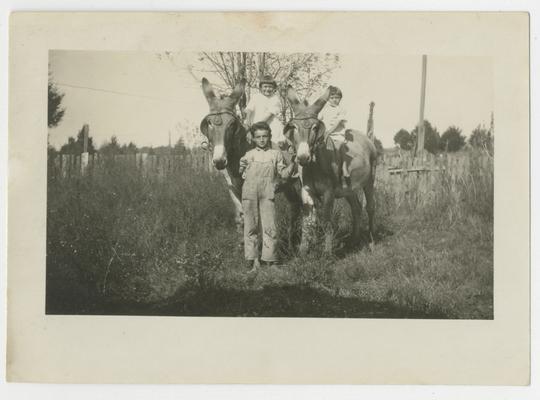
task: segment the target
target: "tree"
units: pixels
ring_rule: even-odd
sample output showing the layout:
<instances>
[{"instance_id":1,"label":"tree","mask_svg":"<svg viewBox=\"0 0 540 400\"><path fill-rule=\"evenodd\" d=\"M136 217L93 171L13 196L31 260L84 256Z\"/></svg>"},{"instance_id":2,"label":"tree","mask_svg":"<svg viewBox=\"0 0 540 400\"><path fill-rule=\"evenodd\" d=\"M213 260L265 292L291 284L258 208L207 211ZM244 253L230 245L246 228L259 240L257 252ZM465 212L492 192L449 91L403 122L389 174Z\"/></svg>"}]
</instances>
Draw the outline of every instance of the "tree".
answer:
<instances>
[{"instance_id":1,"label":"tree","mask_svg":"<svg viewBox=\"0 0 540 400\"><path fill-rule=\"evenodd\" d=\"M440 148L440 136L438 130L433 126L431 124L428 120L424 120L424 149L429 152L434 154L438 153ZM413 143L416 143L417 138L418 126L417 126L411 131L411 135L413 138Z\"/></svg>"},{"instance_id":2,"label":"tree","mask_svg":"<svg viewBox=\"0 0 540 400\"><path fill-rule=\"evenodd\" d=\"M105 143L100 147L99 152L103 154L108 155L121 154L121 148L115 135L113 135L110 140L110 141Z\"/></svg>"},{"instance_id":3,"label":"tree","mask_svg":"<svg viewBox=\"0 0 540 400\"><path fill-rule=\"evenodd\" d=\"M84 149L84 127L79 130L76 139L72 137L68 137L68 142L61 147L60 153L65 154L76 154L78 155L82 153ZM87 149L90 154L97 152L93 144L93 140L91 136L88 136Z\"/></svg>"},{"instance_id":4,"label":"tree","mask_svg":"<svg viewBox=\"0 0 540 400\"><path fill-rule=\"evenodd\" d=\"M470 136L468 141L471 146L475 148L482 149L488 151L491 155L493 152L493 138L490 131L487 130L484 126L478 125L472 132Z\"/></svg>"},{"instance_id":5,"label":"tree","mask_svg":"<svg viewBox=\"0 0 540 400\"><path fill-rule=\"evenodd\" d=\"M120 150L120 154L136 154L138 150L137 146L132 142L128 142L130 143L127 145L125 144L121 146Z\"/></svg>"},{"instance_id":6,"label":"tree","mask_svg":"<svg viewBox=\"0 0 540 400\"><path fill-rule=\"evenodd\" d=\"M394 143L399 146L402 150L410 150L413 148L414 142L413 138L410 133L406 130L405 129L401 129L395 134L394 139Z\"/></svg>"},{"instance_id":7,"label":"tree","mask_svg":"<svg viewBox=\"0 0 540 400\"><path fill-rule=\"evenodd\" d=\"M49 74L48 89L48 127L51 128L55 127L59 124L63 117L65 113L65 108L61 107L62 100L64 96L53 82L51 77Z\"/></svg>"},{"instance_id":8,"label":"tree","mask_svg":"<svg viewBox=\"0 0 540 400\"><path fill-rule=\"evenodd\" d=\"M300 53L214 52L200 52L198 61L199 65L187 68L198 82L202 76L209 77L218 95L222 95L231 91L239 80L246 79L246 95L241 98L239 105L241 109L245 108L253 88L258 88L259 78L263 75L270 75L276 80L282 103L282 112L278 117L283 121L287 120L292 116L292 112L285 98L285 92L288 85L292 85L300 97L307 98L313 94L320 92L327 83L332 71L339 65L339 58L338 54ZM174 63L174 57L170 52L158 57L168 59ZM196 71L200 77L195 76Z\"/></svg>"},{"instance_id":9,"label":"tree","mask_svg":"<svg viewBox=\"0 0 540 400\"><path fill-rule=\"evenodd\" d=\"M453 152L459 151L465 144L466 139L462 134L462 130L455 126L451 126L442 134L440 142L440 148L442 151Z\"/></svg>"}]
</instances>

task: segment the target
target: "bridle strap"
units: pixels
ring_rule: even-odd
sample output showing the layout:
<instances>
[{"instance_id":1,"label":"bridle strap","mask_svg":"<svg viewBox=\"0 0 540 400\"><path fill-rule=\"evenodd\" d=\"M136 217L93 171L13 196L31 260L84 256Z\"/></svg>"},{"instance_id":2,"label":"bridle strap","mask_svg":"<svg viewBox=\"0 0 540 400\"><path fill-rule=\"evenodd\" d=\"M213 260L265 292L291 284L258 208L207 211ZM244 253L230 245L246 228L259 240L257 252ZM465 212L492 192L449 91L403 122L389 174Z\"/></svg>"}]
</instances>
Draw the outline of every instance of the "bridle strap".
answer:
<instances>
[{"instance_id":1,"label":"bridle strap","mask_svg":"<svg viewBox=\"0 0 540 400\"><path fill-rule=\"evenodd\" d=\"M207 114L205 118L206 119L210 117L219 116L225 114L232 116L237 124L237 127L234 133L236 135L240 130L242 125L237 115L233 111L227 110L223 110L221 111ZM209 146L208 149L209 151L211 146Z\"/></svg>"},{"instance_id":2,"label":"bridle strap","mask_svg":"<svg viewBox=\"0 0 540 400\"><path fill-rule=\"evenodd\" d=\"M290 123L294 121L303 121L311 119L315 119L320 122L317 115L307 115L309 116L301 117L294 117L290 120L289 124ZM311 152L312 154L315 150L315 149L324 145L324 137L320 138L316 138L316 139L312 145L313 145ZM308 143L312 144L311 143L310 139L311 130L308 134ZM295 151L296 153L296 148Z\"/></svg>"},{"instance_id":3,"label":"bridle strap","mask_svg":"<svg viewBox=\"0 0 540 400\"><path fill-rule=\"evenodd\" d=\"M211 113L207 114L206 118L214 116L218 116L223 114L227 114L231 116L236 120L238 120L238 116L232 111L228 110L218 111L220 112Z\"/></svg>"}]
</instances>

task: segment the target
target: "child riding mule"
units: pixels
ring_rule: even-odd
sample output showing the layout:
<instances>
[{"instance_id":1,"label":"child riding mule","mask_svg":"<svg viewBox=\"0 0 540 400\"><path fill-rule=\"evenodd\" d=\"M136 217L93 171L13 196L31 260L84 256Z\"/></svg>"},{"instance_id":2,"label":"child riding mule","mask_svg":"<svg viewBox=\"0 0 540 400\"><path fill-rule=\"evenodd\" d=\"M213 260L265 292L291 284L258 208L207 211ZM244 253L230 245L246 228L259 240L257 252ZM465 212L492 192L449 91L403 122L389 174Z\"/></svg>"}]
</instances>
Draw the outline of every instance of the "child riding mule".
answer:
<instances>
[{"instance_id":1,"label":"child riding mule","mask_svg":"<svg viewBox=\"0 0 540 400\"><path fill-rule=\"evenodd\" d=\"M352 224L352 242L359 242L361 232L360 219L362 209L361 194L365 194L368 219L369 241L373 243L374 195L374 182L377 153L374 144L363 134L359 132L355 133L355 140L347 145L347 156L351 158L349 169L351 190L344 190L340 184L340 169L341 163L339 150L335 148L333 141L325 133L325 125L317 116L328 100L330 94L329 89L317 100L311 105L306 105L299 100L294 90L289 86L287 97L293 109L294 116L284 129L284 134L293 145L296 150L296 160L301 166L301 177L304 188L308 196L303 196L304 208L311 208L311 213L315 214L317 202L321 204L323 221L323 227L325 231L325 251L331 253L333 249L333 242L334 234L331 222L332 211L335 198L344 197L351 206ZM308 238L303 235L302 239L301 250L307 251Z\"/></svg>"}]
</instances>

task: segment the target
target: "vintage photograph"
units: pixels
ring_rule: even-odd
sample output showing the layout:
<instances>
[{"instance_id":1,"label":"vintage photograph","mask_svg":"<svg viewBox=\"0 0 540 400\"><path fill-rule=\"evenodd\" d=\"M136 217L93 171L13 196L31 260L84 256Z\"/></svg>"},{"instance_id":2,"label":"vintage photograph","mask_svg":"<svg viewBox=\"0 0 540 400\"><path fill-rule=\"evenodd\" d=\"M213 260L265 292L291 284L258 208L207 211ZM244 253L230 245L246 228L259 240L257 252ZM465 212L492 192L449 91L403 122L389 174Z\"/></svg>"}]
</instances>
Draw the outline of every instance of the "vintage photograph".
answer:
<instances>
[{"instance_id":1,"label":"vintage photograph","mask_svg":"<svg viewBox=\"0 0 540 400\"><path fill-rule=\"evenodd\" d=\"M366 55L358 54L251 52L218 50L210 52L77 51L49 50L48 96L46 314L279 317L460 319L493 319L493 230L495 124L492 61L490 57L423 55Z\"/></svg>"}]
</instances>

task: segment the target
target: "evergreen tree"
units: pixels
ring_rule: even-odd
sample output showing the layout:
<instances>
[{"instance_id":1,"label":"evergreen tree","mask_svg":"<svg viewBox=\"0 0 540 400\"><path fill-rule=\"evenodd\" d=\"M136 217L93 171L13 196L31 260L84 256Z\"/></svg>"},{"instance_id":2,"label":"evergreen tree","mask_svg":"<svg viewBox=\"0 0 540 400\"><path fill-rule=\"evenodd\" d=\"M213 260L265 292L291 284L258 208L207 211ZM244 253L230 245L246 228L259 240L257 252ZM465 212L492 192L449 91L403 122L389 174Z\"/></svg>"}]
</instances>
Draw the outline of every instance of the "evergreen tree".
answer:
<instances>
[{"instance_id":1,"label":"evergreen tree","mask_svg":"<svg viewBox=\"0 0 540 400\"><path fill-rule=\"evenodd\" d=\"M394 139L394 143L399 146L402 150L411 150L413 147L414 143L413 138L410 133L406 130L405 129L401 129L395 134Z\"/></svg>"},{"instance_id":2,"label":"evergreen tree","mask_svg":"<svg viewBox=\"0 0 540 400\"><path fill-rule=\"evenodd\" d=\"M455 126L451 126L442 134L440 142L440 148L442 151L453 152L459 151L465 144L466 138L462 134L462 130Z\"/></svg>"},{"instance_id":3,"label":"evergreen tree","mask_svg":"<svg viewBox=\"0 0 540 400\"><path fill-rule=\"evenodd\" d=\"M59 124L63 117L65 113L65 109L61 105L64 94L60 92L56 85L52 81L49 75L48 88L48 127L51 128L55 127Z\"/></svg>"}]
</instances>

